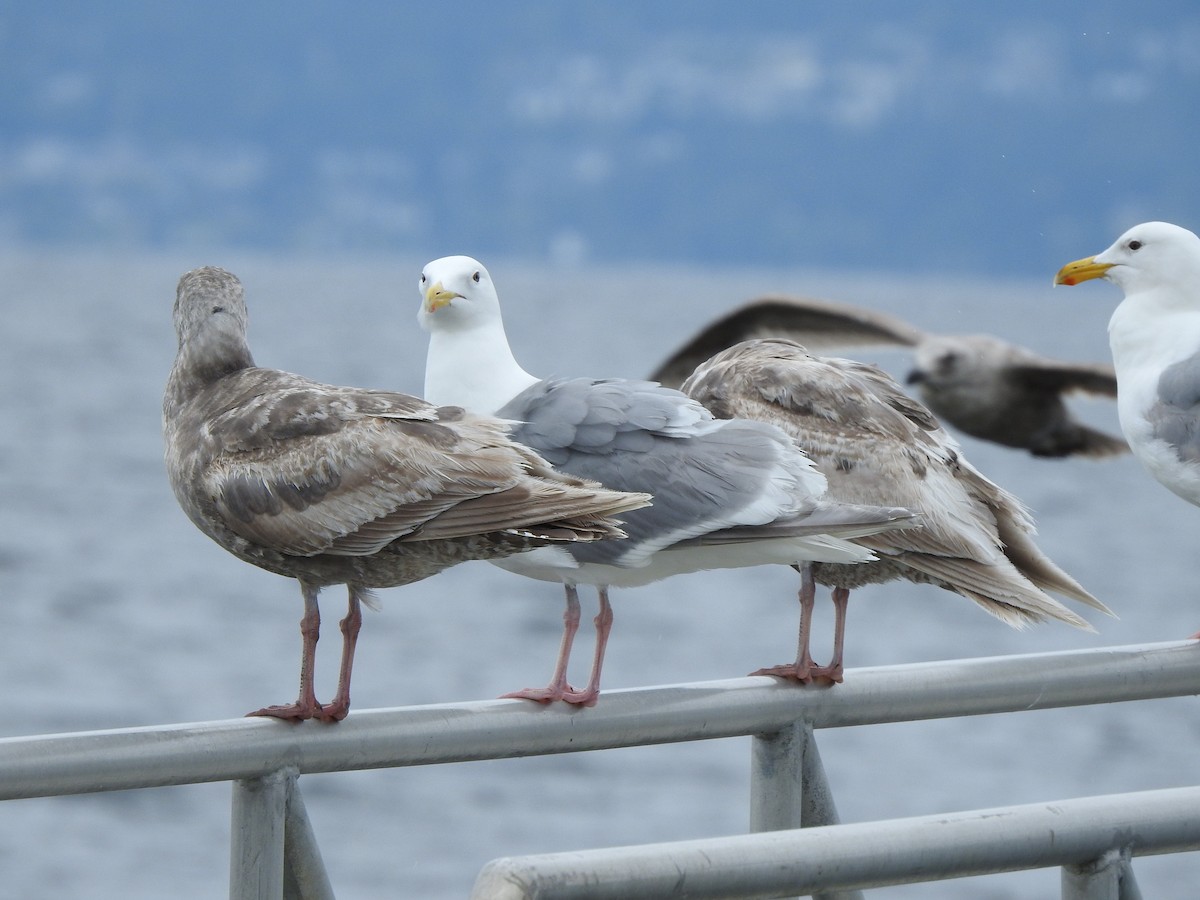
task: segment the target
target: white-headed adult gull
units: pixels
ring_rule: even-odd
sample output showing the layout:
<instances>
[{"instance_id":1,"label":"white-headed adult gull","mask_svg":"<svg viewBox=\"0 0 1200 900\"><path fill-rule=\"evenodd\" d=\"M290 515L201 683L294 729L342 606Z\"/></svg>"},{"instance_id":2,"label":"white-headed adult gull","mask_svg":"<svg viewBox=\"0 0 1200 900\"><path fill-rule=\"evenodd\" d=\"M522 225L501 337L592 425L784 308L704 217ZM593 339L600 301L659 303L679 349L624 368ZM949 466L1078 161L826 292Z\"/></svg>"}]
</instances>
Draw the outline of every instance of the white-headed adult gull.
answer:
<instances>
[{"instance_id":1,"label":"white-headed adult gull","mask_svg":"<svg viewBox=\"0 0 1200 900\"><path fill-rule=\"evenodd\" d=\"M876 551L878 561L855 566L815 563L806 572L801 594L803 630L811 618L816 582L832 587L836 613L835 630L842 632L850 589L900 578L937 585L965 596L1015 628L1053 618L1090 631L1088 623L1044 592L1050 589L1108 613L1108 609L1043 554L1033 542L1033 522L1021 502L978 472L963 456L954 439L939 426L933 415L877 367L844 359L816 357L794 342L774 338L739 343L701 364L682 389L721 418L747 418L771 423L793 436L828 479L829 495L848 502L907 507L920 515L914 528L867 536L857 542ZM800 678L814 666L803 642L796 662L762 672ZM830 665L840 668L840 654Z\"/></svg>"},{"instance_id":2,"label":"white-headed adult gull","mask_svg":"<svg viewBox=\"0 0 1200 900\"><path fill-rule=\"evenodd\" d=\"M789 296L769 296L748 302L705 326L657 368L650 378L677 387L700 363L721 350L748 339L777 337L795 340L813 353L864 345L896 345L913 347L914 366L907 378L930 409L946 423L966 434L1043 457L1082 455L1100 457L1128 451L1125 441L1083 424L1071 415L1063 396L1076 391L1115 397L1117 384L1112 368L1105 364L1077 363L1050 359L991 335L954 335L927 333L896 317L849 304Z\"/></svg>"},{"instance_id":3,"label":"white-headed adult gull","mask_svg":"<svg viewBox=\"0 0 1200 900\"><path fill-rule=\"evenodd\" d=\"M421 303L418 321L431 333L424 391L431 402L455 404L515 421L514 438L531 446L557 467L616 489L651 492L654 504L622 517L629 539L618 549L570 547L541 549L497 564L522 575L565 584L567 596L564 636L554 674L547 688L521 690L509 696L592 705L599 694L600 672L612 617L607 587L641 585L679 573L773 563L803 566L811 561L857 563L873 557L846 539L913 524L908 510L843 504L826 498L826 480L786 434L764 422L716 420L704 407L676 391L643 381L581 378L541 380L522 369L513 357L503 325L497 292L486 269L477 260L455 255L428 263L420 277ZM566 666L579 615L576 584L596 584L600 601L595 654L588 686L578 692L566 683Z\"/></svg>"},{"instance_id":4,"label":"white-headed adult gull","mask_svg":"<svg viewBox=\"0 0 1200 900\"><path fill-rule=\"evenodd\" d=\"M1054 283L1070 285L1099 277L1114 282L1125 295L1113 314L1108 327L1118 386L1118 410L1121 427L1135 455L1158 481L1191 504L1200 505L1200 239L1191 231L1169 223L1151 222L1131 227L1102 253L1066 264L1057 274Z\"/></svg>"},{"instance_id":5,"label":"white-headed adult gull","mask_svg":"<svg viewBox=\"0 0 1200 900\"><path fill-rule=\"evenodd\" d=\"M206 267L186 273L180 280L173 312L179 350L167 384L163 407L168 475L179 504L199 529L239 559L299 581L305 605L299 699L294 704L262 708L251 715L335 721L347 715L354 648L361 623L361 602L370 603L369 590L414 582L464 560L504 556L553 543L585 543L624 536L612 517L647 503L645 494L622 494L553 470L544 460L507 438L507 424L452 408L438 408L405 394L324 385L286 372L255 367L246 339L247 312L239 279L220 268ZM317 593L323 585L347 584L350 608L341 626L344 638L338 691L332 703L320 705L313 690L313 657L320 626Z\"/></svg>"}]
</instances>

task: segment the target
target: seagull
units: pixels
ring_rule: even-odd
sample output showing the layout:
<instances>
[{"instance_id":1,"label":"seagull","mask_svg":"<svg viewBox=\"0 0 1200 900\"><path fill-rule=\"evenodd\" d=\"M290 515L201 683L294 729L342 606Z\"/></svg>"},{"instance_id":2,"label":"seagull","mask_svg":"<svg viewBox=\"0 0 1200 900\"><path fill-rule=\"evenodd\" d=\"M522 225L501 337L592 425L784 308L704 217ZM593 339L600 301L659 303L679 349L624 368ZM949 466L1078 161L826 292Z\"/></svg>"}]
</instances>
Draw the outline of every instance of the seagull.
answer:
<instances>
[{"instance_id":1,"label":"seagull","mask_svg":"<svg viewBox=\"0 0 1200 900\"><path fill-rule=\"evenodd\" d=\"M506 423L447 407L439 408L405 394L326 385L289 373L255 366L246 340L247 312L240 280L222 268L204 267L181 276L173 312L179 350L165 389L163 417L168 477L181 508L202 532L241 560L299 581L305 610L301 625L303 644L299 697L294 704L267 707L249 714L284 719L338 721L349 713L352 661L364 603L373 605L369 590L416 582L464 560L494 558L552 544L576 545L625 536L611 517L648 503L646 494L614 492L553 470L543 459L508 438ZM348 585L349 611L342 621L343 645L339 683L334 701L323 705L316 700L313 684L314 653L320 627L318 590L334 583Z\"/></svg>"},{"instance_id":2,"label":"seagull","mask_svg":"<svg viewBox=\"0 0 1200 900\"><path fill-rule=\"evenodd\" d=\"M1034 524L1020 501L976 471L932 414L878 367L850 360L812 356L795 341L760 339L739 343L702 363L683 386L683 391L722 419L738 417L772 423L793 437L827 478L830 497L859 504L903 506L919 514L919 523L912 528L871 535L856 541L876 552L879 560L855 566L818 562L801 572L801 641L796 662L753 672L805 681L814 672L832 680L840 680L846 609L851 588L900 579L933 584L962 595L1015 628L1052 618L1086 630L1094 630L1086 621L1044 592L1051 589L1109 614L1109 610L1041 552L1033 541ZM835 611L835 654L828 667L815 667L805 637L811 621L817 583L831 587Z\"/></svg>"},{"instance_id":3,"label":"seagull","mask_svg":"<svg viewBox=\"0 0 1200 900\"><path fill-rule=\"evenodd\" d=\"M1118 411L1121 428L1137 458L1161 484L1190 503L1200 506L1200 240L1195 233L1171 223L1148 222L1130 228L1102 253L1066 264L1056 275L1055 284L1074 285L1086 280L1105 278L1120 287L1125 296L1112 315L1108 328L1118 387Z\"/></svg>"},{"instance_id":4,"label":"seagull","mask_svg":"<svg viewBox=\"0 0 1200 900\"><path fill-rule=\"evenodd\" d=\"M851 564L874 558L870 552L847 539L912 524L912 513L902 508L843 504L826 498L826 479L784 433L766 423L741 420L721 421L683 393L649 382L607 378L536 378L516 363L505 333L497 291L487 269L470 257L452 256L430 262L421 273L419 322L430 334L424 391L431 403L451 403L516 422L513 437L533 448L559 469L615 489L652 493L653 506L627 513L622 523L629 536L620 548L597 545L544 548L496 564L522 575L565 585L567 607L558 659L548 686L517 691L505 696L589 706L597 702L604 653L612 623L609 586L634 587L680 573L774 563L800 566L812 561ZM587 687L576 690L566 682L566 668L579 618L578 583L597 586L596 646Z\"/></svg>"},{"instance_id":5,"label":"seagull","mask_svg":"<svg viewBox=\"0 0 1200 900\"><path fill-rule=\"evenodd\" d=\"M776 337L794 339L813 352L860 345L900 345L914 348L914 367L907 378L934 414L963 433L1043 457L1079 455L1101 457L1126 452L1125 441L1084 425L1073 417L1064 402L1064 395L1075 390L1103 396L1116 396L1116 380L1111 367L1099 364L1065 362L1048 358L990 335L947 335L927 333L893 316L847 304L791 296L769 296L751 301L706 326L658 367L651 379L673 387L681 384L701 362L719 351L746 339Z\"/></svg>"}]
</instances>

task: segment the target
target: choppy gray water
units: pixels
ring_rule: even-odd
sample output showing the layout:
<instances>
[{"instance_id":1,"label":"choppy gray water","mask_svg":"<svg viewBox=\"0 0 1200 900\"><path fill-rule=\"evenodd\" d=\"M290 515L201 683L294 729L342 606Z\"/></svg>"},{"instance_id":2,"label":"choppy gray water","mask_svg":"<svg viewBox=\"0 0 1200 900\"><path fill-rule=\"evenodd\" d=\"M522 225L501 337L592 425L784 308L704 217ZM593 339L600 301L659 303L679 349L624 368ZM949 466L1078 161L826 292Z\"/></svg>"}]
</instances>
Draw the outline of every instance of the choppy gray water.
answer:
<instances>
[{"instance_id":1,"label":"choppy gray water","mask_svg":"<svg viewBox=\"0 0 1200 900\"><path fill-rule=\"evenodd\" d=\"M426 339L415 323L419 260L320 262L229 257L144 258L27 254L0 257L5 324L0 331L0 677L4 686L3 736L219 719L294 697L300 602L295 584L236 561L199 534L176 507L161 465L160 396L175 349L170 317L176 279L183 270L212 262L236 271L246 284L256 360L326 381L420 392ZM305 777L305 797L338 897L464 897L483 863L497 856L741 833L747 826L748 739L490 763ZM676 342L729 305L765 291L803 293L877 306L934 331L998 333L1049 354L1084 360L1108 357L1104 326L1118 294L1108 285L1051 291L1052 260L1043 281L981 284L790 271L651 268L554 269L488 259L499 285L515 350L528 369L543 374L645 375ZM1119 622L1093 616L1098 637L1053 624L1018 633L947 591L901 584L864 589L852 601L847 650L850 667L1179 639L1198 629L1196 510L1170 495L1131 461L1043 461L965 439L968 458L1034 507L1046 551L1120 614ZM818 739L844 822L1200 783L1200 706L1181 700L823 732ZM0 804L0 898L210 898L227 891L229 786L221 784ZM560 590L470 563L414 586L382 592L383 611L368 615L356 664L355 705L361 708L485 698L547 678L558 642ZM684 578L618 594L606 688L732 677L788 658L793 649L796 576L782 567ZM879 890L872 897L917 898L1058 896L1056 871ZM1194 897L1200 860L1187 854L1138 860L1134 866L1146 897ZM1116 430L1114 406L1095 400L1082 406L1089 419ZM337 641L325 641L318 676L330 694ZM903 353L866 354L903 375ZM326 591L327 620L341 614L341 590Z\"/></svg>"}]
</instances>

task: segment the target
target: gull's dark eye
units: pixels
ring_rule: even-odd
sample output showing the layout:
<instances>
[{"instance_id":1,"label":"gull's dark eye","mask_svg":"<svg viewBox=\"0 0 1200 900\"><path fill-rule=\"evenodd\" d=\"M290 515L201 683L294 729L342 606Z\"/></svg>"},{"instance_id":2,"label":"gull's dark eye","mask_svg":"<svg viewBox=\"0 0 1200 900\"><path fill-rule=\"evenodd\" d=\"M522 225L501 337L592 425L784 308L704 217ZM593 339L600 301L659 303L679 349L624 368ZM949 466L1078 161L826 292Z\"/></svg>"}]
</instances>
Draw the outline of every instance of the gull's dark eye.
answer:
<instances>
[{"instance_id":1,"label":"gull's dark eye","mask_svg":"<svg viewBox=\"0 0 1200 900\"><path fill-rule=\"evenodd\" d=\"M477 271L472 274L472 279L475 283L479 283L481 279L480 271Z\"/></svg>"},{"instance_id":2,"label":"gull's dark eye","mask_svg":"<svg viewBox=\"0 0 1200 900\"><path fill-rule=\"evenodd\" d=\"M1135 239L1130 241L1127 246L1132 251L1137 251L1143 246L1143 242Z\"/></svg>"},{"instance_id":3,"label":"gull's dark eye","mask_svg":"<svg viewBox=\"0 0 1200 900\"><path fill-rule=\"evenodd\" d=\"M211 310L212 314L222 313L225 312L225 307L218 305L217 306L213 306Z\"/></svg>"},{"instance_id":4,"label":"gull's dark eye","mask_svg":"<svg viewBox=\"0 0 1200 900\"><path fill-rule=\"evenodd\" d=\"M427 279L425 273L421 273L419 280L419 283L423 284L425 283Z\"/></svg>"}]
</instances>

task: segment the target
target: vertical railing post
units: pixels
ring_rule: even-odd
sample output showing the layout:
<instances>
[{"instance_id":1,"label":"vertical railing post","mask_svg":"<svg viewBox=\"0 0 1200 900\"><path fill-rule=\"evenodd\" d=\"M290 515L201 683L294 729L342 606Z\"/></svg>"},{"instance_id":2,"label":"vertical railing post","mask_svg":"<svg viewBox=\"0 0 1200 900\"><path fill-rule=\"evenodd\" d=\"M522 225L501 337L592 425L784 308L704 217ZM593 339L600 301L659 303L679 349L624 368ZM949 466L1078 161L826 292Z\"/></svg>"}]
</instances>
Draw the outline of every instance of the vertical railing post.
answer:
<instances>
[{"instance_id":1,"label":"vertical railing post","mask_svg":"<svg viewBox=\"0 0 1200 900\"><path fill-rule=\"evenodd\" d=\"M285 817L288 794L298 774L297 769L289 767L258 778L233 781L231 831L230 900L282 900L284 888L284 863Z\"/></svg>"},{"instance_id":2,"label":"vertical railing post","mask_svg":"<svg viewBox=\"0 0 1200 900\"><path fill-rule=\"evenodd\" d=\"M840 824L837 809L822 763L811 724L803 721L797 721L775 732L757 735L752 738L752 755L750 825L751 832L758 832ZM862 892L856 891L833 891L813 895L821 900L863 900Z\"/></svg>"},{"instance_id":3,"label":"vertical railing post","mask_svg":"<svg viewBox=\"0 0 1200 900\"><path fill-rule=\"evenodd\" d=\"M1120 866L1119 885L1119 900L1143 900L1143 898L1134 875L1131 862L1132 853L1127 847L1123 852Z\"/></svg>"},{"instance_id":4,"label":"vertical railing post","mask_svg":"<svg viewBox=\"0 0 1200 900\"><path fill-rule=\"evenodd\" d=\"M798 828L802 826L802 809L804 794L803 774L804 734L806 723L796 722L778 731L753 736L752 743L750 817L750 831L754 833Z\"/></svg>"},{"instance_id":5,"label":"vertical railing post","mask_svg":"<svg viewBox=\"0 0 1200 900\"><path fill-rule=\"evenodd\" d=\"M1082 864L1061 867L1061 900L1139 900L1140 896L1129 861L1130 855L1128 849L1113 849L1095 859Z\"/></svg>"},{"instance_id":6,"label":"vertical railing post","mask_svg":"<svg viewBox=\"0 0 1200 900\"><path fill-rule=\"evenodd\" d=\"M334 894L307 813L300 788L297 782L292 784L286 801L284 855L284 900L334 900Z\"/></svg>"}]
</instances>

